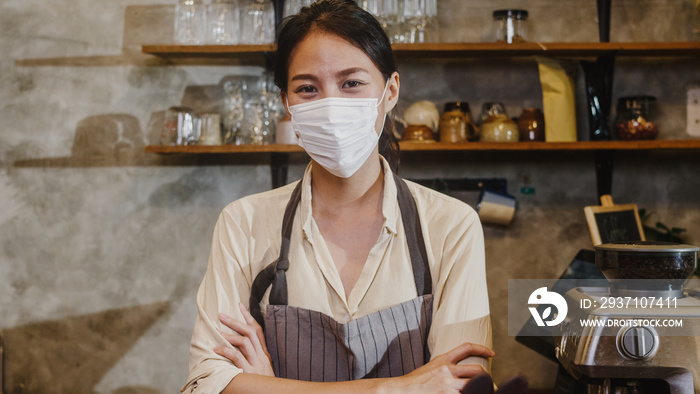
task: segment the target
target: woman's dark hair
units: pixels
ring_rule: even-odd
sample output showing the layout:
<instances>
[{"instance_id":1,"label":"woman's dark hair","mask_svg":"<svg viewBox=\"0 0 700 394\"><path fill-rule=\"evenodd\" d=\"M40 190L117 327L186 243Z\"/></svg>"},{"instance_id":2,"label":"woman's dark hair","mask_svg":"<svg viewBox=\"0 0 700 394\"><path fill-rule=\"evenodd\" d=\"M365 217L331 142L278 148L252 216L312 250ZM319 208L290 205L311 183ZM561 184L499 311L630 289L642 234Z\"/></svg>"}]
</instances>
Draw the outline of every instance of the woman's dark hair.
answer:
<instances>
[{"instance_id":1,"label":"woman's dark hair","mask_svg":"<svg viewBox=\"0 0 700 394\"><path fill-rule=\"evenodd\" d=\"M303 7L298 14L289 17L283 20L277 41L277 50L275 58L275 83L283 92L287 93L289 64L292 51L311 32L318 31L335 35L345 40L363 51L372 61L386 80L397 70L394 57L389 39L382 27L373 15L359 7L354 0L320 0L307 7ZM390 113L379 141L379 152L386 158L394 172L398 172L399 162L399 148L395 133L395 124Z\"/></svg>"}]
</instances>

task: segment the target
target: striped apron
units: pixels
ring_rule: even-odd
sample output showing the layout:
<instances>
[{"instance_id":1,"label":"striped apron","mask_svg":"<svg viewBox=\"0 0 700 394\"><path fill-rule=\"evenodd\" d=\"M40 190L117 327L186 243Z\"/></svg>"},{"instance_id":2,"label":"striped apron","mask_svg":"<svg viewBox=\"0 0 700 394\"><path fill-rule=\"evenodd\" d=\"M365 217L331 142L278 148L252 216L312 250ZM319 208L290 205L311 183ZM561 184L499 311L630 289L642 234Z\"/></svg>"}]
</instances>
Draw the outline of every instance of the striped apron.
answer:
<instances>
[{"instance_id":1,"label":"striped apron","mask_svg":"<svg viewBox=\"0 0 700 394\"><path fill-rule=\"evenodd\" d=\"M412 268L418 297L342 324L327 315L319 312L287 305L286 271L289 267L288 254L294 214L301 198L301 180L294 190L285 211L282 228L282 239L280 257L257 275L251 288L250 312L264 328L266 344L271 357L276 377L323 382L402 376L425 364L429 359L427 339L432 317L432 281L423 237L414 199L404 181L394 174L400 211L408 244ZM271 285L269 303L264 319L261 312L260 302Z\"/></svg>"}]
</instances>

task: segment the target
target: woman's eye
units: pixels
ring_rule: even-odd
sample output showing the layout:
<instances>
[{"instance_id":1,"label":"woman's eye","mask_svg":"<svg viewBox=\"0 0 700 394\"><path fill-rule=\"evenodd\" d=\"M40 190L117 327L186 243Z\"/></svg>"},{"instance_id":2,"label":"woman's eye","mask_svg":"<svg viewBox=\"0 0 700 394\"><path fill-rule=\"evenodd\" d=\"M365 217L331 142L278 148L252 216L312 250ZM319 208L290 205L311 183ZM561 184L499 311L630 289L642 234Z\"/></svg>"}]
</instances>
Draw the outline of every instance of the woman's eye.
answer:
<instances>
[{"instance_id":1,"label":"woman's eye","mask_svg":"<svg viewBox=\"0 0 700 394\"><path fill-rule=\"evenodd\" d=\"M304 86L297 88L295 91L295 93L311 93L315 92L315 88L312 86Z\"/></svg>"},{"instance_id":2,"label":"woman's eye","mask_svg":"<svg viewBox=\"0 0 700 394\"><path fill-rule=\"evenodd\" d=\"M364 84L363 83L359 81L353 81L355 80L351 81L345 82L344 87L351 88L355 88L360 86Z\"/></svg>"}]
</instances>

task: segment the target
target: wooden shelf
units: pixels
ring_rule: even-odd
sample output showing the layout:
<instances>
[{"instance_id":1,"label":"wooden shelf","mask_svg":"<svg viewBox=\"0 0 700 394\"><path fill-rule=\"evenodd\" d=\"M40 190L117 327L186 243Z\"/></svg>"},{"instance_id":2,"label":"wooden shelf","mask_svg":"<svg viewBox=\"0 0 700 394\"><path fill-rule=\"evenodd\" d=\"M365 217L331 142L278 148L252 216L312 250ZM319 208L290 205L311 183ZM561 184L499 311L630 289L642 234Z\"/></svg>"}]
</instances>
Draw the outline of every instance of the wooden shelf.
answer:
<instances>
[{"instance_id":1,"label":"wooden shelf","mask_svg":"<svg viewBox=\"0 0 700 394\"><path fill-rule=\"evenodd\" d=\"M400 142L401 151L531 151L587 151L610 150L652 150L675 149L700 149L700 139L695 140L658 140L636 141L588 141L566 142L520 142L512 143L490 142L444 143L434 143Z\"/></svg>"},{"instance_id":2,"label":"wooden shelf","mask_svg":"<svg viewBox=\"0 0 700 394\"><path fill-rule=\"evenodd\" d=\"M527 42L517 44L495 43L439 43L417 44L392 44L396 56L443 57L465 57L498 56L512 57L537 55L579 57L598 56L611 51L618 51L618 56L642 57L647 56L700 56L700 42L624 42L610 43L588 42L554 43L543 43ZM240 54L270 53L276 51L276 45L190 45L155 44L142 46L142 52L160 56L179 57L185 56L204 57L234 56Z\"/></svg>"},{"instance_id":3,"label":"wooden shelf","mask_svg":"<svg viewBox=\"0 0 700 394\"><path fill-rule=\"evenodd\" d=\"M142 52L162 56L225 56L241 54L262 54L268 52L274 52L277 46L273 44L261 45L188 45L166 44L154 44L152 45L142 45Z\"/></svg>"},{"instance_id":4,"label":"wooden shelf","mask_svg":"<svg viewBox=\"0 0 700 394\"><path fill-rule=\"evenodd\" d=\"M690 140L659 140L637 141L590 141L568 142L528 142L506 143L473 142L459 143L444 143L400 142L400 149L404 152L428 151L577 151L620 150L663 150L686 149L700 149L700 138ZM202 146L198 145L190 146L166 146L150 145L145 147L146 153L172 154L219 154L272 153L288 153L303 152L303 149L296 145L270 144L272 145L230 145Z\"/></svg>"},{"instance_id":5,"label":"wooden shelf","mask_svg":"<svg viewBox=\"0 0 700 394\"><path fill-rule=\"evenodd\" d=\"M202 145L182 146L150 145L145 147L146 153L172 154L176 153L183 154L220 154L224 153L228 154L239 153L284 153L303 152L302 148L296 145L276 144L268 145L218 145L206 146Z\"/></svg>"},{"instance_id":6,"label":"wooden shelf","mask_svg":"<svg viewBox=\"0 0 700 394\"><path fill-rule=\"evenodd\" d=\"M445 57L458 56L462 57L491 56L513 57L538 55L544 56L585 57L599 56L608 52L617 51L617 56L700 56L700 42L629 42L607 43L589 42L567 43L544 43L526 42L517 44L495 43L451 43L429 44L396 44L392 46L397 56L414 56Z\"/></svg>"}]
</instances>

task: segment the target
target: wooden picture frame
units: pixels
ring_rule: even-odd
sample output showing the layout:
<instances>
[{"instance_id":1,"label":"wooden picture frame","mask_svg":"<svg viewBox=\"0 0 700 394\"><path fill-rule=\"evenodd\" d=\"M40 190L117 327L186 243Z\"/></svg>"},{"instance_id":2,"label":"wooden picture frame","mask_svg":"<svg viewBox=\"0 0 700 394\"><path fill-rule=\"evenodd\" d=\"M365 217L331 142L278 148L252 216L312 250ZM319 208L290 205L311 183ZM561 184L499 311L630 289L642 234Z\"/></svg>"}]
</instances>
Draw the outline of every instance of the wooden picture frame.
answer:
<instances>
[{"instance_id":1,"label":"wooden picture frame","mask_svg":"<svg viewBox=\"0 0 700 394\"><path fill-rule=\"evenodd\" d=\"M629 204L613 205L611 195L605 195L601 197L602 206L588 206L583 209L585 213L593 244L597 245L610 242L645 241L643 229L636 204Z\"/></svg>"}]
</instances>

